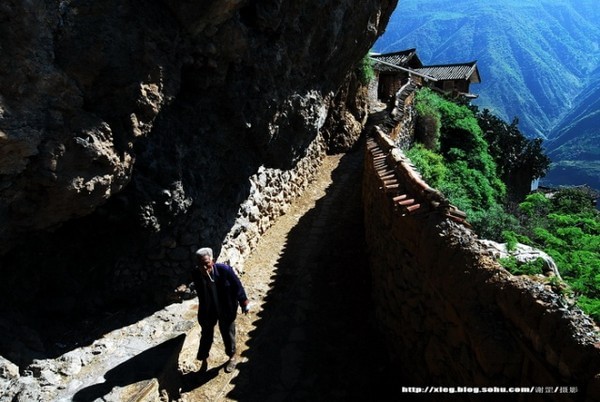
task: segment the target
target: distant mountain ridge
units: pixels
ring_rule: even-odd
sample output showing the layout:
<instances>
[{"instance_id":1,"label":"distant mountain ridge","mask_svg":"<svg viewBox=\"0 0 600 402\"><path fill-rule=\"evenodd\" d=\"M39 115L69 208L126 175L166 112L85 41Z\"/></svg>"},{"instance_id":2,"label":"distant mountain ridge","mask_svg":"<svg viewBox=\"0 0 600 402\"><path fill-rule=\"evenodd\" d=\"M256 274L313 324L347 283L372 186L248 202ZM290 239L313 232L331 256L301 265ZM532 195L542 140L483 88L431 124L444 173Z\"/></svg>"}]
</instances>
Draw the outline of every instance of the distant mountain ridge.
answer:
<instances>
[{"instance_id":1,"label":"distant mountain ridge","mask_svg":"<svg viewBox=\"0 0 600 402\"><path fill-rule=\"evenodd\" d=\"M426 64L450 63L477 60L483 83L471 87L480 96L473 103L492 112L509 122L518 117L520 130L528 137L544 137L547 151L555 163L553 170L566 160L587 160L583 170L600 164L600 119L598 115L600 108L600 11L599 0L504 0L500 2L481 0L402 0L392 16L384 34L375 44L373 50L377 52L388 52L416 47L420 59ZM569 168L570 174L555 177L555 184L588 184L600 175ZM593 187L600 188L598 181Z\"/></svg>"},{"instance_id":2,"label":"distant mountain ridge","mask_svg":"<svg viewBox=\"0 0 600 402\"><path fill-rule=\"evenodd\" d=\"M554 162L552 168L546 177L542 180L543 184L551 185L556 184L586 184L600 190L600 68L595 73L596 78L578 97L576 106L566 114L552 132L551 138L546 145L547 153Z\"/></svg>"}]
</instances>

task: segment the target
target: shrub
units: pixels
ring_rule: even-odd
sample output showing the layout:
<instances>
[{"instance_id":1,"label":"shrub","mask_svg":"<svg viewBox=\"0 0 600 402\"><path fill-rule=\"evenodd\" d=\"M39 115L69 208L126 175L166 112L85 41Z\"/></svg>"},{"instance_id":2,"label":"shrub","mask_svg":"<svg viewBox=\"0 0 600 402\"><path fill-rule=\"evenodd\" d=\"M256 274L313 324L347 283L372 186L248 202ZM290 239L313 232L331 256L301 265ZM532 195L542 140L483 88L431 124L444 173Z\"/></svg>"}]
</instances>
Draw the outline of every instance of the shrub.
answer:
<instances>
[{"instance_id":1,"label":"shrub","mask_svg":"<svg viewBox=\"0 0 600 402\"><path fill-rule=\"evenodd\" d=\"M425 181L431 186L437 188L440 184L445 182L448 170L444 163L442 156L428 149L421 144L416 144L412 148L406 151L406 154L418 170Z\"/></svg>"},{"instance_id":2,"label":"shrub","mask_svg":"<svg viewBox=\"0 0 600 402\"><path fill-rule=\"evenodd\" d=\"M551 209L552 205L551 201L542 193L534 193L527 196L523 202L519 204L519 208L522 213L529 219L537 217L539 215L547 215Z\"/></svg>"},{"instance_id":3,"label":"shrub","mask_svg":"<svg viewBox=\"0 0 600 402\"><path fill-rule=\"evenodd\" d=\"M528 243L543 250L552 257L557 265L563 279L571 288L575 295L577 304L588 314L598 320L600 315L600 213L589 207L590 201L589 197L572 196L573 192L567 192L564 196L550 200L541 194L533 194L527 197L525 201L518 206L523 216L520 234L529 234Z\"/></svg>"},{"instance_id":4,"label":"shrub","mask_svg":"<svg viewBox=\"0 0 600 402\"><path fill-rule=\"evenodd\" d=\"M511 256L507 258L502 258L499 260L500 264L510 272L515 275L538 275L543 273L543 267L545 263L543 259L539 258L535 260L523 263L516 260L516 258Z\"/></svg>"},{"instance_id":5,"label":"shrub","mask_svg":"<svg viewBox=\"0 0 600 402\"><path fill-rule=\"evenodd\" d=\"M417 92L415 107L419 116L427 125L428 135L439 140L439 144L416 145L406 152L427 183L441 191L451 202L466 213L469 221L480 236L497 241L506 241L508 249L514 249L517 242L537 247L552 257L557 265L565 284L554 281L557 289L569 288L577 299L578 305L596 320L600 319L600 213L592 207L589 191L575 189L561 190L551 199L540 193L527 195L518 207L516 216L507 213L502 204L506 199L506 185L501 178L508 180L515 174L525 172L530 175L543 175L550 161L541 151L541 141L528 141L518 132L516 119L511 126L489 115L488 111L476 118L472 109L463 105L459 105L442 98L428 89ZM520 264L512 257L501 261L513 274L541 274L543 266L541 259L525 264ZM484 124L488 135L494 130L500 132L499 136L485 137L479 124ZM496 159L492 157L487 140L493 141L491 148Z\"/></svg>"},{"instance_id":6,"label":"shrub","mask_svg":"<svg viewBox=\"0 0 600 402\"><path fill-rule=\"evenodd\" d=\"M422 89L416 93L415 100L415 107L417 114L415 139L426 148L435 152L439 152L440 144L441 115L439 111L439 99L430 89Z\"/></svg>"},{"instance_id":7,"label":"shrub","mask_svg":"<svg viewBox=\"0 0 600 402\"><path fill-rule=\"evenodd\" d=\"M592 202L592 197L589 190L578 188L566 188L558 191L552 198L552 203L558 212L571 213L577 213L589 211L594 209L594 206Z\"/></svg>"},{"instance_id":8,"label":"shrub","mask_svg":"<svg viewBox=\"0 0 600 402\"><path fill-rule=\"evenodd\" d=\"M415 98L415 106L419 120L429 122L430 126L421 129L429 132L426 136L427 144L417 143L407 154L428 184L438 189L456 206L467 214L469 221L478 233L494 240L500 239L504 223L510 227L516 224L515 219L505 212L500 203L506 192L505 186L497 176L495 163L488 151L487 145L473 111L463 105L459 105L440 96L426 88L418 91ZM416 139L423 141L423 135Z\"/></svg>"},{"instance_id":9,"label":"shrub","mask_svg":"<svg viewBox=\"0 0 600 402\"><path fill-rule=\"evenodd\" d=\"M500 242L505 241L502 233L508 229L515 230L518 226L518 220L512 215L506 212L501 204L496 204L485 210L470 209L469 221L472 225L480 237Z\"/></svg>"},{"instance_id":10,"label":"shrub","mask_svg":"<svg viewBox=\"0 0 600 402\"><path fill-rule=\"evenodd\" d=\"M518 242L517 236L515 232L507 230L502 231L502 237L503 237L508 251L512 251L515 250Z\"/></svg>"},{"instance_id":11,"label":"shrub","mask_svg":"<svg viewBox=\"0 0 600 402\"><path fill-rule=\"evenodd\" d=\"M358 78L360 82L364 85L368 85L375 77L375 73L373 67L373 62L368 53L361 59L358 70Z\"/></svg>"},{"instance_id":12,"label":"shrub","mask_svg":"<svg viewBox=\"0 0 600 402\"><path fill-rule=\"evenodd\" d=\"M578 304L580 308L593 318L596 322L600 322L600 299L596 298L589 298L585 296L580 296L578 300Z\"/></svg>"}]
</instances>

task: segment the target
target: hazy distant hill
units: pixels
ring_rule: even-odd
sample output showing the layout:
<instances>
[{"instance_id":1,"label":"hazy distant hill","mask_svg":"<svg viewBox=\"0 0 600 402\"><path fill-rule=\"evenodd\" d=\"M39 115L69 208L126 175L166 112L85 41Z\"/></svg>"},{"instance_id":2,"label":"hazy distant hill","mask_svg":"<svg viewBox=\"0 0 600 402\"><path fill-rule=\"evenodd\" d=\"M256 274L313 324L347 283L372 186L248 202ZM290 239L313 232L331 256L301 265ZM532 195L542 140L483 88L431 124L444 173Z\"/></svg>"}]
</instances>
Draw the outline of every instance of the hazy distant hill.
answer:
<instances>
[{"instance_id":1,"label":"hazy distant hill","mask_svg":"<svg viewBox=\"0 0 600 402\"><path fill-rule=\"evenodd\" d=\"M576 104L555 128L551 134L551 140L547 142L546 147L548 154L554 162L551 170L548 175L544 178L543 183L548 185L559 184L587 184L600 190L600 68L596 73L597 79L577 97Z\"/></svg>"},{"instance_id":2,"label":"hazy distant hill","mask_svg":"<svg viewBox=\"0 0 600 402\"><path fill-rule=\"evenodd\" d=\"M481 95L473 103L491 110L509 123L515 117L519 117L519 127L524 134L557 140L547 143L554 161L568 160L584 148L589 162L600 162L599 126L598 122L600 75L596 72L600 64L600 0L504 0L500 1L480 0L401 0L385 32L373 47L376 52L387 52L415 47L421 60L427 64L450 63L477 60L482 79L482 84L472 86L472 91Z\"/></svg>"}]
</instances>

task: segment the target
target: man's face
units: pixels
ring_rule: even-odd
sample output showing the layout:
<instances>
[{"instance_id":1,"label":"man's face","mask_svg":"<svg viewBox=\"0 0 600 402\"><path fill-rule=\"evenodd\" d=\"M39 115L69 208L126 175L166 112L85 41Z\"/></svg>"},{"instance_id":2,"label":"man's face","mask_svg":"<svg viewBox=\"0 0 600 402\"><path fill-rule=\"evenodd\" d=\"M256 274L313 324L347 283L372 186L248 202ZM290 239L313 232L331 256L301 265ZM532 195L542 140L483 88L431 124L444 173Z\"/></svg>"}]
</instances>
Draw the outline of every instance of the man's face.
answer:
<instances>
[{"instance_id":1,"label":"man's face","mask_svg":"<svg viewBox=\"0 0 600 402\"><path fill-rule=\"evenodd\" d=\"M213 264L213 260L208 256L203 256L199 258L199 265L205 274L206 273L210 273L212 270Z\"/></svg>"}]
</instances>

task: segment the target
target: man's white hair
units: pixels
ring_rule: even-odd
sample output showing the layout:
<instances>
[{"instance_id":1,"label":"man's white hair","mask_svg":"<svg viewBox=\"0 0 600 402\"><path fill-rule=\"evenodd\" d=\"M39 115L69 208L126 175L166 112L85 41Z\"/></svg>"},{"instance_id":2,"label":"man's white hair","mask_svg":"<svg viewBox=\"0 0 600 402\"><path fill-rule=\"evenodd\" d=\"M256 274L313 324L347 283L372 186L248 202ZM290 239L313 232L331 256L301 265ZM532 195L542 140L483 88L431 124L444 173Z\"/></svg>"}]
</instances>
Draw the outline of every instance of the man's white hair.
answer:
<instances>
[{"instance_id":1,"label":"man's white hair","mask_svg":"<svg viewBox=\"0 0 600 402\"><path fill-rule=\"evenodd\" d=\"M211 248L207 247L205 247L198 249L195 254L199 258L201 258L205 256L209 256L210 259L213 259L213 252Z\"/></svg>"}]
</instances>

